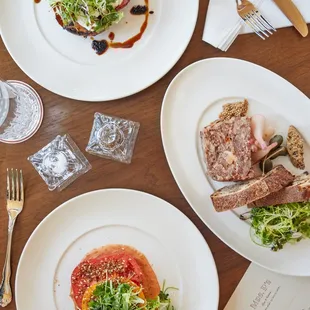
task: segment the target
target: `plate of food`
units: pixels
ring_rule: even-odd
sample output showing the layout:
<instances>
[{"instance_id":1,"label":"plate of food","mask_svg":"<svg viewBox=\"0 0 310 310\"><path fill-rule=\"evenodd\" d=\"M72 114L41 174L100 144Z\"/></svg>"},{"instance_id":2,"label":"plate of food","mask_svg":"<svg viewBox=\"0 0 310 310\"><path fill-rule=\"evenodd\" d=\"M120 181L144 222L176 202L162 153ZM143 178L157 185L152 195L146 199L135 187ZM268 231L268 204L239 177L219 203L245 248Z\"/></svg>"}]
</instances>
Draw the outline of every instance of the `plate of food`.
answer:
<instances>
[{"instance_id":1,"label":"plate of food","mask_svg":"<svg viewBox=\"0 0 310 310\"><path fill-rule=\"evenodd\" d=\"M310 169L310 125L308 118L310 111L310 101L304 94L287 81L267 69L245 61L225 58L217 58L196 62L179 73L169 86L163 101L161 116L161 131L164 148L168 162L175 179L188 202L209 228L230 247L248 259L268 269L287 275L310 276L310 266L307 261L310 254L310 178L307 169Z\"/></svg>"},{"instance_id":2,"label":"plate of food","mask_svg":"<svg viewBox=\"0 0 310 310\"><path fill-rule=\"evenodd\" d=\"M198 14L199 1L172 0L168 1L158 0L35 0L28 1L17 0L6 0L1 2L0 17L0 29L3 40L9 52L15 61L24 72L39 84L51 91L63 96L78 100L93 101L103 101L116 99L128 96L138 92L148 87L157 81L171 69L184 52L191 38L195 27Z\"/></svg>"},{"instance_id":3,"label":"plate of food","mask_svg":"<svg viewBox=\"0 0 310 310\"><path fill-rule=\"evenodd\" d=\"M121 189L107 189L88 193L72 199L57 208L43 220L33 233L25 246L18 265L15 288L17 310L49 309L70 310L155 310L218 309L219 289L217 271L211 252L202 235L187 217L168 203L154 196L137 191ZM177 229L171 229L172 225Z\"/></svg>"}]
</instances>

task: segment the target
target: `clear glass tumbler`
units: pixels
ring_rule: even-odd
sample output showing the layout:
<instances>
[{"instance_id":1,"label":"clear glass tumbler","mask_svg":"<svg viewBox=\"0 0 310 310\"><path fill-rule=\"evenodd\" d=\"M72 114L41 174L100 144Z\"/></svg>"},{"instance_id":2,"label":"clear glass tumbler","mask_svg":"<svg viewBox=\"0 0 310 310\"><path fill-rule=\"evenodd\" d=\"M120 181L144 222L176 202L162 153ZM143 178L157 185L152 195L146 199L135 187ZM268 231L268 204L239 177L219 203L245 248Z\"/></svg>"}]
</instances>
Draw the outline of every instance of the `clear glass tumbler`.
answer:
<instances>
[{"instance_id":1,"label":"clear glass tumbler","mask_svg":"<svg viewBox=\"0 0 310 310\"><path fill-rule=\"evenodd\" d=\"M0 81L0 142L12 144L22 142L28 139L35 134L35 133L39 128L42 122L43 116L43 105L41 99L34 89L22 82L18 81Z\"/></svg>"}]
</instances>

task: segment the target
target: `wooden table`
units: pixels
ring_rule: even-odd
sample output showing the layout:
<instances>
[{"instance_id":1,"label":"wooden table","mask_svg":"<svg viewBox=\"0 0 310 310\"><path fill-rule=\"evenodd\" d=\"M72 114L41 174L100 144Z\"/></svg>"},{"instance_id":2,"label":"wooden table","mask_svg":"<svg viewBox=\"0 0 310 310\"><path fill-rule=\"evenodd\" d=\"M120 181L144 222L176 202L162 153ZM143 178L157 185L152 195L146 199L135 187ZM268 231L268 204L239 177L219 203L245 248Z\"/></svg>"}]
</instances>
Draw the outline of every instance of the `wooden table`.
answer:
<instances>
[{"instance_id":1,"label":"wooden table","mask_svg":"<svg viewBox=\"0 0 310 310\"><path fill-rule=\"evenodd\" d=\"M0 74L2 79L16 79L28 83L36 89L43 99L45 110L45 115L41 129L32 139L19 145L0 145L0 198L1 202L0 215L0 266L4 261L7 232L7 216L5 208L5 172L7 167L23 168L26 185L26 203L16 225L12 251L13 283L19 258L26 242L33 231L43 218L59 205L71 198L86 192L106 188L129 188L144 191L160 197L174 205L190 218L200 230L211 248L218 270L220 282L220 302L219 309L223 309L248 266L249 262L229 248L212 233L200 220L183 197L174 180L170 171L163 151L160 133L160 112L162 100L167 87L176 74L186 66L198 60L213 57L231 57L243 59L259 64L281 75L310 97L310 37L303 39L293 28L283 29L264 42L255 35L240 36L226 54L203 42L202 36L208 1L201 0L199 18L195 32L188 48L176 66L163 78L153 86L131 97L111 102L92 103L70 100L54 94L38 85L23 73L13 61L0 39ZM89 137L94 112L101 112L139 121L141 125L132 164L126 165L85 154L94 168L62 192L49 192L46 185L27 160L28 156L34 153L49 142L58 134L69 133L81 149L85 149ZM12 302L8 310L17 309Z\"/></svg>"}]
</instances>

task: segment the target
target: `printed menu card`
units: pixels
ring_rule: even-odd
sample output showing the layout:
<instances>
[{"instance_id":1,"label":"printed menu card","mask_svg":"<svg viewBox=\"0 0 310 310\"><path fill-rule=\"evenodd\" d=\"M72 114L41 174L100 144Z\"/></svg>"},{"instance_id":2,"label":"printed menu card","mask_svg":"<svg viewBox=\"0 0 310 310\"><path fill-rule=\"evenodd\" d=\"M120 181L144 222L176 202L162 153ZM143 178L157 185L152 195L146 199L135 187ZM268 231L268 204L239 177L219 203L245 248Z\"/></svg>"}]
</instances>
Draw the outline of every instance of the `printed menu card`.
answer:
<instances>
[{"instance_id":1,"label":"printed menu card","mask_svg":"<svg viewBox=\"0 0 310 310\"><path fill-rule=\"evenodd\" d=\"M262 268L254 264L251 264L229 301L224 310L310 310L310 277L294 277L281 275Z\"/></svg>"}]
</instances>

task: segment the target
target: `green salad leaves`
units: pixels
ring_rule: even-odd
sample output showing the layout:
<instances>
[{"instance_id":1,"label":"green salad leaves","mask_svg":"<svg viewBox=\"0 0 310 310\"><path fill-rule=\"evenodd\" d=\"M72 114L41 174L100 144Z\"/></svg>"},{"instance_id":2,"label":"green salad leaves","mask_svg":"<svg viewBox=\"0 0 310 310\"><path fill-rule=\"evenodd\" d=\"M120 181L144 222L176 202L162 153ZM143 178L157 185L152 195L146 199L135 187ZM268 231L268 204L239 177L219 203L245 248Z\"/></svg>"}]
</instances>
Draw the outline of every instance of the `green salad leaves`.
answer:
<instances>
[{"instance_id":1,"label":"green salad leaves","mask_svg":"<svg viewBox=\"0 0 310 310\"><path fill-rule=\"evenodd\" d=\"M65 27L73 23L78 22L82 26L89 30L94 31L98 33L103 31L110 27L112 24L117 23L123 18L124 14L116 10L119 1L115 0L50 0L50 5L54 10L61 18Z\"/></svg>"},{"instance_id":2,"label":"green salad leaves","mask_svg":"<svg viewBox=\"0 0 310 310\"><path fill-rule=\"evenodd\" d=\"M163 284L163 288L158 297L154 300L148 300L146 304L144 304L144 300L138 297L142 290L142 288L138 289L128 283L116 283L111 280L105 282L98 285L94 291L92 299L88 304L90 310L175 310L171 303L171 301L168 292L168 290L175 288L165 288Z\"/></svg>"},{"instance_id":3,"label":"green salad leaves","mask_svg":"<svg viewBox=\"0 0 310 310\"><path fill-rule=\"evenodd\" d=\"M251 227L251 237L254 242L265 247L269 247L274 251L281 250L286 243L294 243L306 238L310 238L310 202L304 203L291 203L278 206L273 206L262 208L254 208L250 211Z\"/></svg>"}]
</instances>

